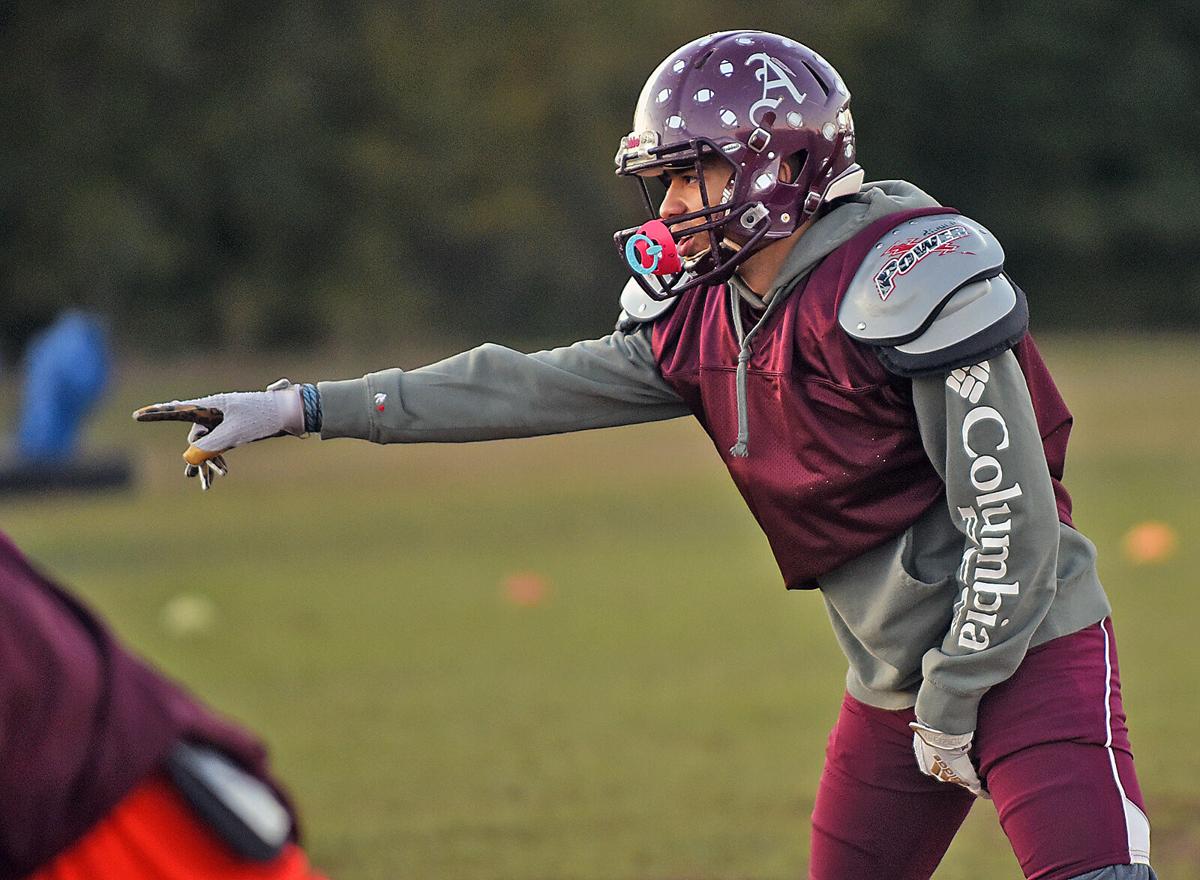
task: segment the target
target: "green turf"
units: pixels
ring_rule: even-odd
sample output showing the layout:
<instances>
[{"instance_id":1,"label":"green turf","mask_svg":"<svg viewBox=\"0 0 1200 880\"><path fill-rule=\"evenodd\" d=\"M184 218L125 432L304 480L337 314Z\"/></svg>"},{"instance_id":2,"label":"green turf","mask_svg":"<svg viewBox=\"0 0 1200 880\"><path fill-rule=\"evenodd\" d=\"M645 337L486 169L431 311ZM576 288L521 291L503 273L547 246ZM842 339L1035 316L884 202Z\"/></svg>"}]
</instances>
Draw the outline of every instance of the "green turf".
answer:
<instances>
[{"instance_id":1,"label":"green turf","mask_svg":"<svg viewBox=\"0 0 1200 880\"><path fill-rule=\"evenodd\" d=\"M313 376L303 365L276 362L210 373L195 365L129 366L94 436L130 447L142 478L136 491L114 496L5 502L4 527L36 558L103 610L131 643L219 707L251 724L270 741L278 768L302 803L313 858L337 878L590 878L783 878L803 875L810 811L826 733L837 709L844 669L817 594L786 594L762 539L705 437L688 421L538 440L446 447L381 448L351 441L271 441L232 454L232 475L205 496L181 476L179 429L127 421L134 404L225 387L262 385L284 371ZM1132 735L1154 825L1155 862L1164 878L1194 876L1200 857L1195 632L1200 613L1192 493L1200 480L1194 440L1200 420L1200 369L1195 340L1054 341L1045 352L1078 419L1067 473L1080 525L1101 547L1102 574L1114 601ZM1006 878L1020 874L988 804L979 804L936 875L939 880ZM1180 551L1163 564L1134 566L1121 555L1121 538L1131 524L1161 519L1180 531ZM182 593L214 602L217 623L205 633L172 637L162 623L163 606ZM523 608L504 599L502 581L521 571L539 574L551 587L542 604ZM386 361L340 366L340 376Z\"/></svg>"}]
</instances>

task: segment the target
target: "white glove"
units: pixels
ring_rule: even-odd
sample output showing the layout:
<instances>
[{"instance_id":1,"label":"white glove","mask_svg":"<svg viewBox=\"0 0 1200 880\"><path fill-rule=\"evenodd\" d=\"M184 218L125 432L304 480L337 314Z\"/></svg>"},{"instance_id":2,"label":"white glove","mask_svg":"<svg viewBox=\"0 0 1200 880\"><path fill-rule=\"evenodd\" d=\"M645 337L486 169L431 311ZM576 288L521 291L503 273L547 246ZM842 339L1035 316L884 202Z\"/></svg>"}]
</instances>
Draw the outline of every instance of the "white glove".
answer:
<instances>
[{"instance_id":1,"label":"white glove","mask_svg":"<svg viewBox=\"0 0 1200 880\"><path fill-rule=\"evenodd\" d=\"M133 418L139 422L162 421L185 421L193 423L188 435L188 447L183 456L187 464L185 474L190 477L200 476L202 488L207 489L215 475L225 475L227 469L222 454L230 449L266 438L288 434L299 436L304 434L304 408L299 388L285 378L277 381L262 392L235 392L212 395L200 398L149 405L134 411Z\"/></svg>"},{"instance_id":2,"label":"white glove","mask_svg":"<svg viewBox=\"0 0 1200 880\"><path fill-rule=\"evenodd\" d=\"M909 724L914 733L913 746L918 766L923 773L941 781L958 784L978 797L990 800L990 795L984 790L969 756L969 752L974 734L970 733L958 735L947 734L916 721Z\"/></svg>"}]
</instances>

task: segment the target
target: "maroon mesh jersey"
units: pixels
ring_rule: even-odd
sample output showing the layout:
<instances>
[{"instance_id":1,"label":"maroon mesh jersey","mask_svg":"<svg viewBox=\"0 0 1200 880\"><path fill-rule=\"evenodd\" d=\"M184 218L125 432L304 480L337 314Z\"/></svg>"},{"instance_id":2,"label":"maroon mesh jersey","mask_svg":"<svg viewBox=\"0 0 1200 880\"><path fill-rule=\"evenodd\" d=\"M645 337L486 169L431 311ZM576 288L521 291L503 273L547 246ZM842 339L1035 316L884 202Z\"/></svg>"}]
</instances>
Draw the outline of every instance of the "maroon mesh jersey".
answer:
<instances>
[{"instance_id":1,"label":"maroon mesh jersey","mask_svg":"<svg viewBox=\"0 0 1200 880\"><path fill-rule=\"evenodd\" d=\"M0 769L0 880L19 880L74 842L152 771L159 767L174 742L183 737L212 743L265 781L265 750L249 734L210 713L202 704L123 649L100 621L76 599L33 569L7 537L0 533L0 741L4 757Z\"/></svg>"},{"instance_id":2,"label":"maroon mesh jersey","mask_svg":"<svg viewBox=\"0 0 1200 880\"><path fill-rule=\"evenodd\" d=\"M663 377L689 406L714 442L748 506L766 534L789 590L816 588L816 578L900 534L944 496L944 486L925 454L912 406L910 383L886 371L869 347L853 341L836 323L839 300L871 247L891 228L916 217L946 212L943 206L896 213L876 222L828 255L792 292L755 337L747 378L749 457L730 456L737 434L736 369L739 350L726 285L687 290L672 310L653 325L652 346ZM1014 349L1030 389L1062 521L1070 524L1070 499L1061 481L1071 417L1031 339L1027 335ZM745 303L739 303L747 329L758 319Z\"/></svg>"}]
</instances>

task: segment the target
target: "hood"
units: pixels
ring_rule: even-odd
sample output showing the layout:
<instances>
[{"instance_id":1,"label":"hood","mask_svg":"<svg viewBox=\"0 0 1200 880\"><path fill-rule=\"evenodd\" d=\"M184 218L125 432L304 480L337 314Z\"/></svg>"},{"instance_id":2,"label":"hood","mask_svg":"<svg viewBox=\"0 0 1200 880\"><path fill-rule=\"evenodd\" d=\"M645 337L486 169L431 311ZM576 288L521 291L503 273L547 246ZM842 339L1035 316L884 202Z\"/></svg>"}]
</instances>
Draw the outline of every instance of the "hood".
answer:
<instances>
[{"instance_id":1,"label":"hood","mask_svg":"<svg viewBox=\"0 0 1200 880\"><path fill-rule=\"evenodd\" d=\"M817 219L809 229L800 236L781 268L772 287L761 297L751 291L736 274L731 280L731 285L741 297L757 308L763 308L783 291L784 298L795 287L797 282L825 257L869 225L890 214L918 208L938 206L939 202L914 185L901 179L865 183L858 194L837 201L833 207Z\"/></svg>"}]
</instances>

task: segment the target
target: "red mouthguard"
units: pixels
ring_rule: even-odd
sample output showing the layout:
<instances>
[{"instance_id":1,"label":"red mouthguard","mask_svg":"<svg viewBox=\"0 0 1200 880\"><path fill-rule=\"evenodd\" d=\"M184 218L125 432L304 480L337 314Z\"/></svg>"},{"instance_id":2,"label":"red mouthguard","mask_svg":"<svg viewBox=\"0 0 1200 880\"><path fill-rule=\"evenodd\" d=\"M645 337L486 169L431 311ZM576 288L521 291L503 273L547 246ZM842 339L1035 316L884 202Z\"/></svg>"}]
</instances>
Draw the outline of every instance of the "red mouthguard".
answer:
<instances>
[{"instance_id":1,"label":"red mouthguard","mask_svg":"<svg viewBox=\"0 0 1200 880\"><path fill-rule=\"evenodd\" d=\"M679 272L682 268L682 262L674 240L666 224L661 220L651 220L642 225L630 240L640 264L640 274L666 275Z\"/></svg>"}]
</instances>

